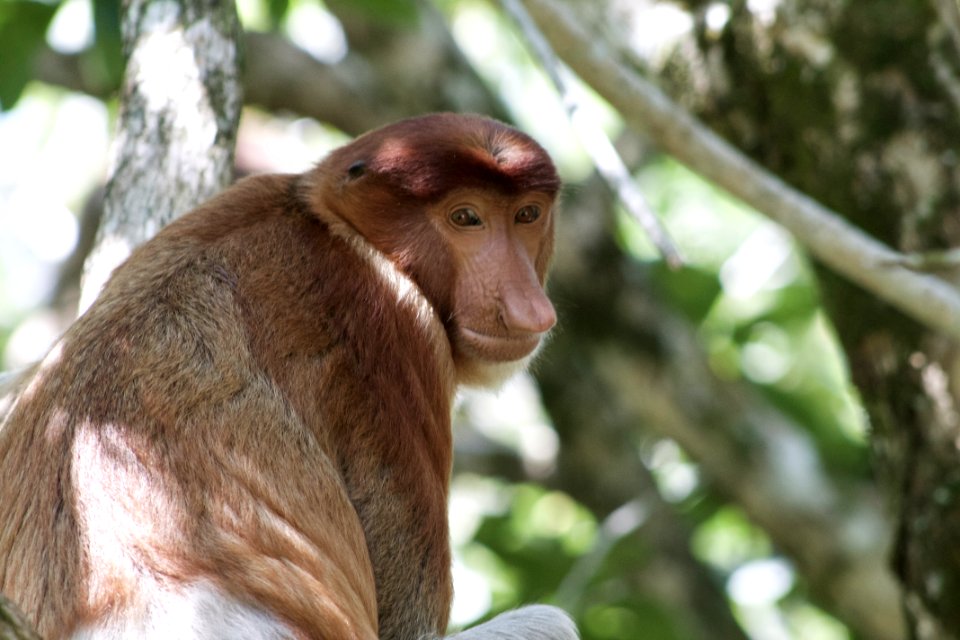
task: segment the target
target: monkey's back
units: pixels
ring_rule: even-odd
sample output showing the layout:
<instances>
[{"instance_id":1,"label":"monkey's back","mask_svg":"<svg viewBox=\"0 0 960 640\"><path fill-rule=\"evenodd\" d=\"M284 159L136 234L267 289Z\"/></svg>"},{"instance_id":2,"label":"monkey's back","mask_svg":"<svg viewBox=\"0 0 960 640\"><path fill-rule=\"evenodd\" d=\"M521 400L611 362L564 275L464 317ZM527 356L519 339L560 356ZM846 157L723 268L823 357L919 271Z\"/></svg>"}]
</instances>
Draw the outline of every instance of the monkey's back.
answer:
<instances>
[{"instance_id":1,"label":"monkey's back","mask_svg":"<svg viewBox=\"0 0 960 640\"><path fill-rule=\"evenodd\" d=\"M282 275L317 266L309 252L320 250L328 262L340 251L319 222L306 219L289 203L294 177L273 176L249 180L163 231L119 268L96 303L61 339L13 408L0 433L0 588L24 608L43 634L54 639L91 623L125 635L135 630L128 618L150 620L170 595L197 585L240 607L253 600L267 606L262 624L291 624L315 637L375 638L377 613L373 576L362 527L347 490L338 456L315 420L328 402L316 402L317 387L350 385L343 362L353 358L342 331L323 319L344 314L322 285L304 284L313 296L316 325L298 328L289 321L305 292L290 290L300 279ZM271 621L269 611L285 611L284 621ZM316 386L309 407L305 380Z\"/></svg>"}]
</instances>

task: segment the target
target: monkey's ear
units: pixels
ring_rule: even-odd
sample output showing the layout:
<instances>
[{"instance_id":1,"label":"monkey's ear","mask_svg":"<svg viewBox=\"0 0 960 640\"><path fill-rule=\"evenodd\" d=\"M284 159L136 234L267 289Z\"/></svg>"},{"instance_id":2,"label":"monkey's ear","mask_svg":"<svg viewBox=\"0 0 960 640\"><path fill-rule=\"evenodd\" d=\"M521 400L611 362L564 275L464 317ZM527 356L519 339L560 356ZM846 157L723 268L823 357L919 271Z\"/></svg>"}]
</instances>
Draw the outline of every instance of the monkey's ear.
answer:
<instances>
[{"instance_id":1,"label":"monkey's ear","mask_svg":"<svg viewBox=\"0 0 960 640\"><path fill-rule=\"evenodd\" d=\"M350 180L355 180L361 177L365 174L367 167L365 160L357 160L350 165L347 170L347 175Z\"/></svg>"}]
</instances>

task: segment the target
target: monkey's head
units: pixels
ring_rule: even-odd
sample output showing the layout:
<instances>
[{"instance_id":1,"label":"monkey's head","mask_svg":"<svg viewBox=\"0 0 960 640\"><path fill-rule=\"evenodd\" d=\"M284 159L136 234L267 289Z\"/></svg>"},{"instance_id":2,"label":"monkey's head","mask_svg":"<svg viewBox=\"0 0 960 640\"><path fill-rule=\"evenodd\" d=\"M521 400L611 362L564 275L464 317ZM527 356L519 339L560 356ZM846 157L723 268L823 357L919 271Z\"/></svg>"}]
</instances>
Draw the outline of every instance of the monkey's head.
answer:
<instances>
[{"instance_id":1,"label":"monkey's head","mask_svg":"<svg viewBox=\"0 0 960 640\"><path fill-rule=\"evenodd\" d=\"M436 114L401 121L374 131L333 152L319 167L315 204L343 219L390 259L419 286L444 323L461 383L493 385L527 362L557 319L554 309L543 289L553 249L554 208L561 181L547 153L530 137L499 122L475 115Z\"/></svg>"}]
</instances>

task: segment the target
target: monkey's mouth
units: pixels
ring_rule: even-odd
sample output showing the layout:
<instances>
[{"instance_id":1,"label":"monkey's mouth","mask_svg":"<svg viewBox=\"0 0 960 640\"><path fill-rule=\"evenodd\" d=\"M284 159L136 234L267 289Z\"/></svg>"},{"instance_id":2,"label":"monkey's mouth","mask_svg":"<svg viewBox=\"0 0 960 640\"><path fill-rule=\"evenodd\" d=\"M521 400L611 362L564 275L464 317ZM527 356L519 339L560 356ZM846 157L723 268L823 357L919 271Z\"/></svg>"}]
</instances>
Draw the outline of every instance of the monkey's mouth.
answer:
<instances>
[{"instance_id":1,"label":"monkey's mouth","mask_svg":"<svg viewBox=\"0 0 960 640\"><path fill-rule=\"evenodd\" d=\"M494 362L508 362L522 359L531 354L538 346L541 340L542 334L536 333L528 333L509 335L495 335L461 326L459 331L461 347L468 355L478 359Z\"/></svg>"}]
</instances>

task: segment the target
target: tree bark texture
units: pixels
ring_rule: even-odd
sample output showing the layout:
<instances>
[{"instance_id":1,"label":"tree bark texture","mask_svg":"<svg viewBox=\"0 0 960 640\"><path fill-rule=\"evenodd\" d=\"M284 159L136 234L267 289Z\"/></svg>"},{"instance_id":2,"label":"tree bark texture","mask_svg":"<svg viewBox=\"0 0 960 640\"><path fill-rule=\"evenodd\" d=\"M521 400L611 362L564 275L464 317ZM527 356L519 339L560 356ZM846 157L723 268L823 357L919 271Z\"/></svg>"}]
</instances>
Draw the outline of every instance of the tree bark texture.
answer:
<instances>
[{"instance_id":1,"label":"tree bark texture","mask_svg":"<svg viewBox=\"0 0 960 640\"><path fill-rule=\"evenodd\" d=\"M81 309L85 309L98 293L109 274L136 247L176 217L216 194L232 181L234 147L242 100L240 85L239 23L233 2L211 3L198 0L133 0L126 5L121 25L126 66L122 90L119 126L111 175L106 188L105 209L94 250L85 264Z\"/></svg>"},{"instance_id":2,"label":"tree bark texture","mask_svg":"<svg viewBox=\"0 0 960 640\"><path fill-rule=\"evenodd\" d=\"M118 136L115 145L115 158L106 190L102 220L91 252L85 263L81 311L91 303L114 268L135 248L176 217L217 193L232 181L234 148L241 107L239 40L241 31L233 2L211 3L198 0L132 0L124 6L122 33L126 68L122 90ZM0 595L0 639L32 640L38 638L8 601Z\"/></svg>"},{"instance_id":3,"label":"tree bark texture","mask_svg":"<svg viewBox=\"0 0 960 640\"><path fill-rule=\"evenodd\" d=\"M760 29L750 13L736 10L722 36L713 42L703 31L697 41L703 56L712 56L729 82L724 92L713 84L697 101L701 115L720 132L790 182L845 215L848 220L889 245L910 253L960 245L960 104L952 97L959 71L960 50L933 3L922 0L892 2L872 1L849 3L785 3L773 29ZM952 551L960 547L960 417L957 406L960 377L957 344L921 327L834 274L820 270L823 297L850 361L853 377L870 415L877 473L898 513L899 529L893 566L904 586L906 608L915 638L960 638L960 556Z\"/></svg>"},{"instance_id":4,"label":"tree bark texture","mask_svg":"<svg viewBox=\"0 0 960 640\"><path fill-rule=\"evenodd\" d=\"M34 631L18 608L4 596L0 593L0 640L41 640L39 635Z\"/></svg>"},{"instance_id":5,"label":"tree bark texture","mask_svg":"<svg viewBox=\"0 0 960 640\"><path fill-rule=\"evenodd\" d=\"M888 544L886 515L874 507L872 488L856 481L838 485L824 470L818 453L787 418L744 385L717 380L710 372L691 328L645 288L649 276L614 245L596 212L609 209L609 202L588 202L599 191L594 184L569 200L553 288L565 325L537 369L544 396L564 443L558 484L602 517L635 503L648 513L630 539L651 547L662 571L632 573L635 585L688 612L691 637L737 639L743 637L710 573L690 555L685 525L657 494L635 445L650 432L676 440L696 459L719 492L740 505L794 562L819 602L864 637L894 640L903 637L897 587L883 566ZM776 22L762 21L737 2L719 33L706 28L705 12L713 3L691 2L697 30L661 72L673 95L751 157L890 246L906 251L952 246L958 232L955 143L958 118L955 29L933 17L953 0L802 4L784 1ZM953 346L823 269L824 291L872 417L885 487L902 500L900 549L898 569L910 591L912 623L918 638L946 637L952 583L958 573L942 551L956 546L948 514L957 512L951 473L957 466L951 443L956 425ZM348 1L326 5L343 20L352 52L337 65L324 65L275 34L246 34L250 57L244 77L250 102L314 117L353 134L420 110L472 110L505 117L504 110L462 61L433 8L421 4L420 21L404 28L379 29L351 16ZM123 107L115 175L146 184L141 195L125 200L117 177L111 184L104 237L143 237L132 214L167 221L218 190L230 178L220 148L232 149L229 109L239 106L236 92L198 89L195 82L147 93L126 81L123 94L133 107ZM231 29L232 14L203 22L200 9L187 2L133 2L126 30L128 66L137 65L135 43L170 43L165 64L186 63L172 78L229 79L229 65L218 67L219 54L175 55L180 47L205 52ZM76 58L49 53L38 60L39 75L74 86L69 70ZM786 474L782 456L810 461L800 483ZM136 139L150 139L159 152L138 161ZM639 74L628 51L619 62L627 73ZM413 47L417 65L396 66L399 60ZM643 127L628 105L621 108L631 126ZM553 43L559 54L570 55L573 43ZM584 3L577 8L603 12L607 5ZM866 542L851 533L870 529ZM615 25L621 16L608 14L604 22ZM104 88L75 86L98 95ZM954 577L941 580L938 567Z\"/></svg>"},{"instance_id":6,"label":"tree bark texture","mask_svg":"<svg viewBox=\"0 0 960 640\"><path fill-rule=\"evenodd\" d=\"M680 444L701 467L717 491L740 506L767 533L779 550L792 560L807 583L814 599L864 638L898 640L904 636L897 589L884 560L889 549L888 518L878 507L873 487L852 478L840 482L827 471L822 455L790 418L764 400L745 383L720 380L710 370L693 325L677 314L652 286L651 267L641 266L615 244L612 229L596 212L610 210L609 204L585 201L595 190L585 189L565 204L551 289L564 324L536 371L545 401L563 441L558 484L602 515L636 494L649 501L653 512L645 528L658 553L673 559L673 574L689 580L685 610L697 612L691 621L696 638L735 638L741 632L713 607L718 600L708 587L710 581L689 579L698 572L681 560L688 540L670 509L661 508L637 452L639 443L653 436L670 438ZM865 528L876 535L858 536Z\"/></svg>"},{"instance_id":7,"label":"tree bark texture","mask_svg":"<svg viewBox=\"0 0 960 640\"><path fill-rule=\"evenodd\" d=\"M667 90L725 138L789 184L816 199L877 240L906 254L955 247L960 243L960 99L960 22L957 3L923 0L812 3L786 0L767 16L745 3L731 3L728 19L719 30L707 23L708 3L690 2L695 29L658 71ZM823 298L850 362L853 378L870 416L877 474L898 520L893 566L904 590L903 600L912 637L924 640L960 637L960 555L952 551L960 547L960 410L960 361L956 341L925 327L825 267L818 270ZM622 4L610 3L606 24L623 23ZM955 273L941 272L946 282Z\"/></svg>"}]
</instances>

